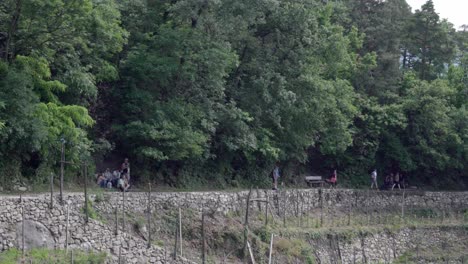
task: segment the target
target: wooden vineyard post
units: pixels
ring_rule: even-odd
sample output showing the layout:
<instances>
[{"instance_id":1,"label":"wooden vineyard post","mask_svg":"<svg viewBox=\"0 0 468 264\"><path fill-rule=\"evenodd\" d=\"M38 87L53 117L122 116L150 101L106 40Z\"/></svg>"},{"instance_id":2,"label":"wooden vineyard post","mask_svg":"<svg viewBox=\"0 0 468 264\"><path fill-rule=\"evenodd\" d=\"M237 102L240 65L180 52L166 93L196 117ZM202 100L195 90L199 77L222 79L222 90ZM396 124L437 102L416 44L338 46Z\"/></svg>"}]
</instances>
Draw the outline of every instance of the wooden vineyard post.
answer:
<instances>
[{"instance_id":1,"label":"wooden vineyard post","mask_svg":"<svg viewBox=\"0 0 468 264\"><path fill-rule=\"evenodd\" d=\"M60 203L63 204L63 188L64 172L65 154L65 141L62 137L61 139L61 152L60 171Z\"/></svg>"},{"instance_id":2,"label":"wooden vineyard post","mask_svg":"<svg viewBox=\"0 0 468 264\"><path fill-rule=\"evenodd\" d=\"M85 222L88 223L89 221L89 213L88 202L87 185L87 177L88 179L87 170L87 163L85 160L84 167L84 185L85 203Z\"/></svg>"},{"instance_id":3,"label":"wooden vineyard post","mask_svg":"<svg viewBox=\"0 0 468 264\"><path fill-rule=\"evenodd\" d=\"M269 257L268 264L271 264L272 256L273 244L274 234L271 234L270 246L269 253Z\"/></svg>"},{"instance_id":4,"label":"wooden vineyard post","mask_svg":"<svg viewBox=\"0 0 468 264\"><path fill-rule=\"evenodd\" d=\"M284 190L282 190L283 194L283 226L285 229L286 225L286 208L287 198L286 191Z\"/></svg>"},{"instance_id":5,"label":"wooden vineyard post","mask_svg":"<svg viewBox=\"0 0 468 264\"><path fill-rule=\"evenodd\" d=\"M256 193L257 203L258 211L260 212L262 211L260 197L260 193L258 189L258 186L256 189Z\"/></svg>"},{"instance_id":6,"label":"wooden vineyard post","mask_svg":"<svg viewBox=\"0 0 468 264\"><path fill-rule=\"evenodd\" d=\"M402 201L401 214L402 219L404 219L405 215L405 190L407 189L403 189L403 194L402 198L403 197Z\"/></svg>"},{"instance_id":7,"label":"wooden vineyard post","mask_svg":"<svg viewBox=\"0 0 468 264\"><path fill-rule=\"evenodd\" d=\"M299 192L296 188L295 193L296 191L295 200L295 208L296 212L295 210L296 216L297 226L300 226L300 220L301 222L300 215L299 208L300 210L299 203L300 203L299 198Z\"/></svg>"},{"instance_id":8,"label":"wooden vineyard post","mask_svg":"<svg viewBox=\"0 0 468 264\"><path fill-rule=\"evenodd\" d=\"M54 175L55 174L51 173L50 178L50 202L49 207L50 205L50 209L53 209L53 181Z\"/></svg>"},{"instance_id":9,"label":"wooden vineyard post","mask_svg":"<svg viewBox=\"0 0 468 264\"><path fill-rule=\"evenodd\" d=\"M268 225L268 217L269 201L269 196L267 191L266 196L265 212L265 227L269 226Z\"/></svg>"},{"instance_id":10,"label":"wooden vineyard post","mask_svg":"<svg viewBox=\"0 0 468 264\"><path fill-rule=\"evenodd\" d=\"M122 227L124 231L125 229L125 189L122 193Z\"/></svg>"},{"instance_id":11,"label":"wooden vineyard post","mask_svg":"<svg viewBox=\"0 0 468 264\"><path fill-rule=\"evenodd\" d=\"M116 204L115 209L115 231L114 233L116 237L118 234L118 207Z\"/></svg>"},{"instance_id":12,"label":"wooden vineyard post","mask_svg":"<svg viewBox=\"0 0 468 264\"><path fill-rule=\"evenodd\" d=\"M297 202L301 203L299 205L299 226L302 227L303 225L303 219L304 203L304 199L303 194L304 193L300 192L300 200ZM299 199L299 196L298 197Z\"/></svg>"},{"instance_id":13,"label":"wooden vineyard post","mask_svg":"<svg viewBox=\"0 0 468 264\"><path fill-rule=\"evenodd\" d=\"M205 230L205 216L204 209L202 209L202 221L201 225L202 247L202 264L205 264L206 262L206 251Z\"/></svg>"},{"instance_id":14,"label":"wooden vineyard post","mask_svg":"<svg viewBox=\"0 0 468 264\"><path fill-rule=\"evenodd\" d=\"M181 209L179 206L179 232L180 248L180 256L183 257L183 247L182 230L182 218Z\"/></svg>"},{"instance_id":15,"label":"wooden vineyard post","mask_svg":"<svg viewBox=\"0 0 468 264\"><path fill-rule=\"evenodd\" d=\"M25 230L24 232L25 227L25 223L24 208L22 199L22 195L20 193L21 206L22 224L22 250L22 258L24 261L25 253Z\"/></svg>"},{"instance_id":16,"label":"wooden vineyard post","mask_svg":"<svg viewBox=\"0 0 468 264\"><path fill-rule=\"evenodd\" d=\"M248 243L248 227L249 209L250 200L252 189L252 187L251 187L248 194L246 204L246 210L244 224L244 238L243 251L242 251L244 259L245 259L246 255L246 251Z\"/></svg>"},{"instance_id":17,"label":"wooden vineyard post","mask_svg":"<svg viewBox=\"0 0 468 264\"><path fill-rule=\"evenodd\" d=\"M151 248L151 183L149 183L148 200L148 204L147 208L148 214L148 225L147 223L148 229L148 240L147 247L148 249Z\"/></svg>"},{"instance_id":18,"label":"wooden vineyard post","mask_svg":"<svg viewBox=\"0 0 468 264\"><path fill-rule=\"evenodd\" d=\"M68 252L68 248L69 232L69 206L67 203L66 212L66 219L65 236L65 252Z\"/></svg>"},{"instance_id":19,"label":"wooden vineyard post","mask_svg":"<svg viewBox=\"0 0 468 264\"><path fill-rule=\"evenodd\" d=\"M320 211L320 227L324 226L323 225L323 202L322 189L319 189L319 195Z\"/></svg>"},{"instance_id":20,"label":"wooden vineyard post","mask_svg":"<svg viewBox=\"0 0 468 264\"><path fill-rule=\"evenodd\" d=\"M249 242L247 240L247 245L249 253L251 259L251 263L254 264L256 264L253 254L252 249Z\"/></svg>"}]
</instances>

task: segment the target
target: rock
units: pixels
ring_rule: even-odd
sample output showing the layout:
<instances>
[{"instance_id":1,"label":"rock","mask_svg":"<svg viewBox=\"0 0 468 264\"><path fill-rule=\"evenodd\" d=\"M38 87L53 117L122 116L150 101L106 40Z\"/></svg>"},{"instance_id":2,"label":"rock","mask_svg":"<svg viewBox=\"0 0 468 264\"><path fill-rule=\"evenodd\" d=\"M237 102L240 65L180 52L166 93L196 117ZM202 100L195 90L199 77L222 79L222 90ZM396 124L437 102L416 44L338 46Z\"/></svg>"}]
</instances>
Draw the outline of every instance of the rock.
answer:
<instances>
[{"instance_id":1,"label":"rock","mask_svg":"<svg viewBox=\"0 0 468 264\"><path fill-rule=\"evenodd\" d=\"M54 248L55 241L51 232L48 228L41 223L36 221L28 220L24 220L24 243L25 249L39 248L43 247L48 248ZM22 245L22 235L23 237L22 228L22 221L16 225L16 242L19 249Z\"/></svg>"}]
</instances>

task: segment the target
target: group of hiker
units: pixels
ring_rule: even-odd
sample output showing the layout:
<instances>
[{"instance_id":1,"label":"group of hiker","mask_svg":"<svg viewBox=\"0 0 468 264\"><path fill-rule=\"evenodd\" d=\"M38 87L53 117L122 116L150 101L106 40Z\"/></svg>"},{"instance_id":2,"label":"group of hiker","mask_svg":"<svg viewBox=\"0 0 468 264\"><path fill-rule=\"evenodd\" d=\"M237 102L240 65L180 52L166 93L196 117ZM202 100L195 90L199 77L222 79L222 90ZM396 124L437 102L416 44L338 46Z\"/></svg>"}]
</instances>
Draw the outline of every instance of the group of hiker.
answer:
<instances>
[{"instance_id":1,"label":"group of hiker","mask_svg":"<svg viewBox=\"0 0 468 264\"><path fill-rule=\"evenodd\" d=\"M406 185L406 176L399 172L389 174L385 177L384 182L379 189L377 182L377 171L378 170L374 169L371 174L371 189L376 188L374 189L387 190L392 190L397 187L399 188L397 189L404 189Z\"/></svg>"},{"instance_id":2,"label":"group of hiker","mask_svg":"<svg viewBox=\"0 0 468 264\"><path fill-rule=\"evenodd\" d=\"M100 173L96 175L97 184L102 188L116 188L123 192L128 190L130 187L130 164L128 158L125 158L119 169L115 170L112 173L108 167L104 173ZM377 178L377 169L374 169L371 173L371 189L392 190L397 187L400 189L405 188L406 178L401 172L391 173L385 177L384 183L379 188ZM273 182L273 190L278 190L278 183L281 173L279 163L276 163L274 168L271 174ZM337 171L338 170L334 169L331 176L324 181L334 188L337 184Z\"/></svg>"},{"instance_id":3,"label":"group of hiker","mask_svg":"<svg viewBox=\"0 0 468 264\"><path fill-rule=\"evenodd\" d=\"M388 174L385 178L384 183L379 187L377 179L377 169L374 169L371 173L371 189L386 190L392 190L397 187L400 189L405 188L406 184L406 178L403 174L399 172L393 173ZM279 163L276 164L271 174L273 182L273 190L277 190L278 186L278 180L280 177L280 170ZM338 170L334 169L330 177L323 181L327 183L332 187L336 187L337 183L337 171Z\"/></svg>"},{"instance_id":4,"label":"group of hiker","mask_svg":"<svg viewBox=\"0 0 468 264\"><path fill-rule=\"evenodd\" d=\"M97 184L102 188L109 188L107 189L115 188L123 192L127 191L130 187L130 164L128 158L125 158L119 169L112 171L108 168L102 173L97 173L96 178Z\"/></svg>"}]
</instances>

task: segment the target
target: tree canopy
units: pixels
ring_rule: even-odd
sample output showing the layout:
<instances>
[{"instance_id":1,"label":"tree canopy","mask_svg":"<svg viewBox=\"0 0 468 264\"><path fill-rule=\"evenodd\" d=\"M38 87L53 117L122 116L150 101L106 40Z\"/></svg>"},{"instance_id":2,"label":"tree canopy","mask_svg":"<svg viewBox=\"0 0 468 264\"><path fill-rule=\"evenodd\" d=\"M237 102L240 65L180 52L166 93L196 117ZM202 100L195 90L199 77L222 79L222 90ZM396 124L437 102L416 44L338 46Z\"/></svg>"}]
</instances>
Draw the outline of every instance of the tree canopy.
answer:
<instances>
[{"instance_id":1,"label":"tree canopy","mask_svg":"<svg viewBox=\"0 0 468 264\"><path fill-rule=\"evenodd\" d=\"M5 0L0 5L0 164L2 177L25 177L40 181L46 179L46 173L56 170L61 138L66 141L67 159L77 162L94 157L98 167L103 159L130 157L135 179L150 179L170 185L182 186L207 185L222 187L251 183L260 184L267 182L274 163L280 162L286 179L294 181L295 177L309 171L326 173L337 167L343 181L355 186L367 182L369 170L375 167L384 173L399 171L411 176L413 181L434 186L449 186L452 182L467 183L468 145L468 26L457 31L449 21L440 19L431 0L413 13L405 0L352 0L331 2L314 0L276 1L178 0L174 1L112 0Z\"/></svg>"}]
</instances>

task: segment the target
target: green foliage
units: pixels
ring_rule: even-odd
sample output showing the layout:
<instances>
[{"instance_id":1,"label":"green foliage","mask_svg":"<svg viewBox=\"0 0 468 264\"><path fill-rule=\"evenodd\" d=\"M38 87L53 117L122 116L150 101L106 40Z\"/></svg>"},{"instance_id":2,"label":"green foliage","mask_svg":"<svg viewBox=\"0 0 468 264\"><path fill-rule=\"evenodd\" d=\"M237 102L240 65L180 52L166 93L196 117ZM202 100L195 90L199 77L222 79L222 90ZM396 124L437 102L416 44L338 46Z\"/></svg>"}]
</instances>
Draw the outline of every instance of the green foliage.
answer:
<instances>
[{"instance_id":1,"label":"green foliage","mask_svg":"<svg viewBox=\"0 0 468 264\"><path fill-rule=\"evenodd\" d=\"M453 58L456 47L452 36L456 30L446 21L441 21L434 8L433 0L429 0L419 9L414 14L408 24L408 29L412 34L408 36L406 47L408 51L404 59L408 59L406 66L414 69L418 72L419 76L422 80L432 80L436 78L445 71L445 63L449 63Z\"/></svg>"},{"instance_id":2,"label":"green foliage","mask_svg":"<svg viewBox=\"0 0 468 264\"><path fill-rule=\"evenodd\" d=\"M309 244L305 241L300 239L295 239L279 238L275 241L274 248L283 254L289 257L297 258L301 259L305 259L306 263L313 263L314 258L313 257L313 253L311 248Z\"/></svg>"},{"instance_id":3,"label":"green foliage","mask_svg":"<svg viewBox=\"0 0 468 264\"><path fill-rule=\"evenodd\" d=\"M88 214L89 218L97 220L102 221L104 220L100 214L95 210L93 206L93 202L88 198L88 203L87 201L88 207L87 205ZM81 209L81 213L84 214L86 213L86 207L84 204L83 207Z\"/></svg>"},{"instance_id":4,"label":"green foliage","mask_svg":"<svg viewBox=\"0 0 468 264\"><path fill-rule=\"evenodd\" d=\"M63 138L66 142L66 159L73 163L72 169L78 169L80 161L90 156L92 142L88 136L89 128L95 123L88 112L87 105L97 96L97 85L104 81L115 81L119 76L112 57L121 51L128 35L120 25L120 14L114 1L41 1L21 1L7 0L0 10L0 32L7 32L0 41L0 131L2 138L0 153L0 163L11 162L18 165L18 170L26 176L42 176L42 172L55 165L60 147L59 139Z\"/></svg>"},{"instance_id":5,"label":"green foliage","mask_svg":"<svg viewBox=\"0 0 468 264\"><path fill-rule=\"evenodd\" d=\"M405 0L379 0L321 1L314 0L284 1L145 1L85 0L25 1L7 0L0 8L0 103L0 166L12 169L4 174L40 178L56 169L61 137L66 141L66 159L76 165L93 155L97 162L105 161L107 155L129 157L132 161L132 176L155 180L164 184L188 188L203 185L219 187L256 185L268 187L273 164L280 162L283 173L281 180L287 183L304 172L328 173L336 167L347 186L367 185L369 169L376 166L382 174L399 171L433 185L449 184L460 179L467 180L468 148L467 96L468 86L468 35L466 30L457 32L449 22L440 19L431 0L413 14ZM439 179L436 175L450 175L448 180Z\"/></svg>"},{"instance_id":6,"label":"green foliage","mask_svg":"<svg viewBox=\"0 0 468 264\"><path fill-rule=\"evenodd\" d=\"M70 262L70 252L66 252L63 250L37 249L33 249L25 252L25 257L26 261L30 261L34 263L51 263L64 264ZM74 263L99 264L105 262L107 257L105 253L85 252L73 250ZM6 264L14 264L22 261L22 254L20 250L15 249L11 249L0 253L0 262Z\"/></svg>"},{"instance_id":7,"label":"green foliage","mask_svg":"<svg viewBox=\"0 0 468 264\"><path fill-rule=\"evenodd\" d=\"M426 218L431 217L429 218L434 218L438 216L438 213L435 211L429 208L430 209L425 209L413 210L414 215L417 217L421 217Z\"/></svg>"}]
</instances>

